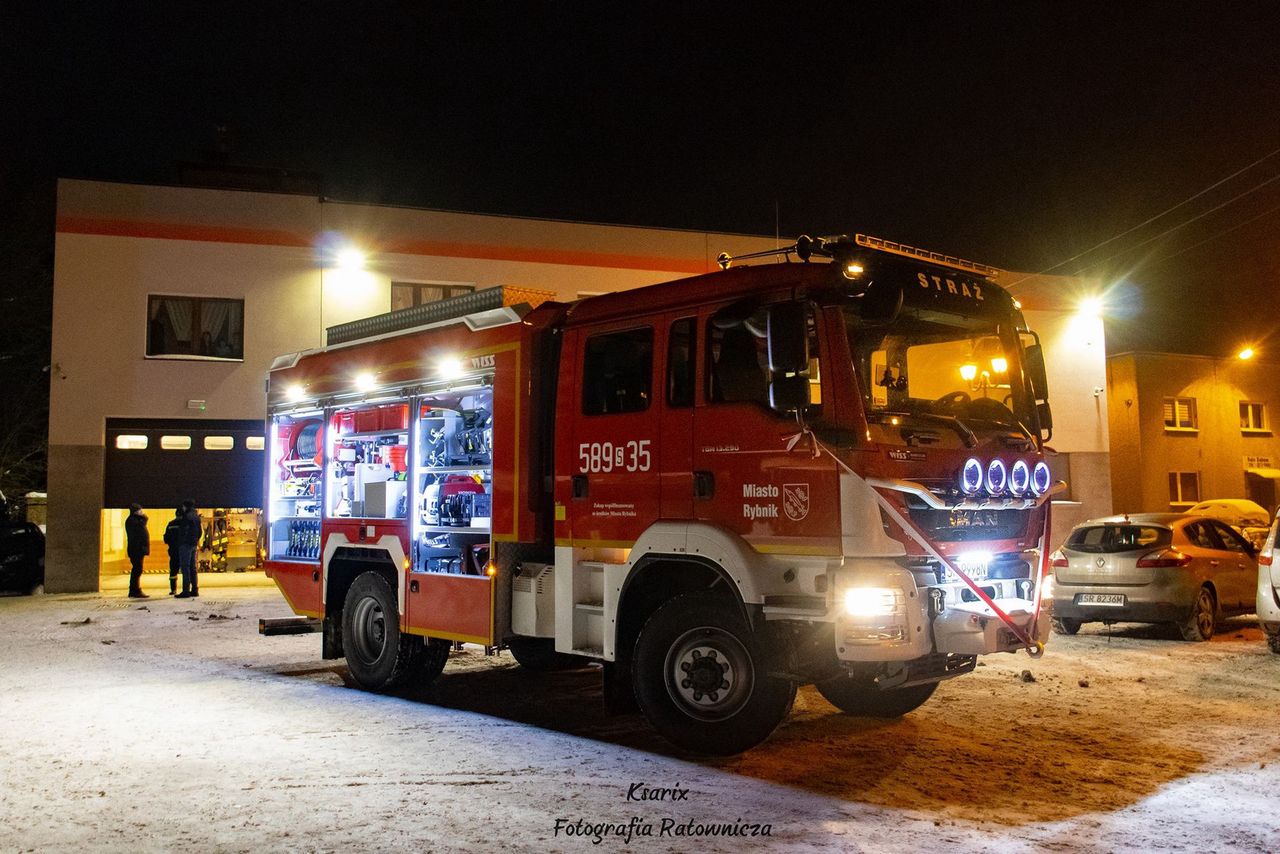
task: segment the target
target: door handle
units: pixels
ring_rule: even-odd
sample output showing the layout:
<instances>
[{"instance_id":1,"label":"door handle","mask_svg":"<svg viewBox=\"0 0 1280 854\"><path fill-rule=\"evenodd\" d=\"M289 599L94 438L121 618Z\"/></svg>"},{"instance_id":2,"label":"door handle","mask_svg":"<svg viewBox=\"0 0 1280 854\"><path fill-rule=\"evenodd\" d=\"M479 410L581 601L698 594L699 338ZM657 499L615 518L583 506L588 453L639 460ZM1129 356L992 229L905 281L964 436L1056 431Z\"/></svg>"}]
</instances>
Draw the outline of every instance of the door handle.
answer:
<instances>
[{"instance_id":1,"label":"door handle","mask_svg":"<svg viewBox=\"0 0 1280 854\"><path fill-rule=\"evenodd\" d=\"M694 497L698 499L711 499L714 495L714 474L710 471L702 470L693 472L693 487Z\"/></svg>"},{"instance_id":2,"label":"door handle","mask_svg":"<svg viewBox=\"0 0 1280 854\"><path fill-rule=\"evenodd\" d=\"M574 475L571 480L572 486L572 498L577 499L587 498L589 489L588 484L588 479L586 475Z\"/></svg>"}]
</instances>

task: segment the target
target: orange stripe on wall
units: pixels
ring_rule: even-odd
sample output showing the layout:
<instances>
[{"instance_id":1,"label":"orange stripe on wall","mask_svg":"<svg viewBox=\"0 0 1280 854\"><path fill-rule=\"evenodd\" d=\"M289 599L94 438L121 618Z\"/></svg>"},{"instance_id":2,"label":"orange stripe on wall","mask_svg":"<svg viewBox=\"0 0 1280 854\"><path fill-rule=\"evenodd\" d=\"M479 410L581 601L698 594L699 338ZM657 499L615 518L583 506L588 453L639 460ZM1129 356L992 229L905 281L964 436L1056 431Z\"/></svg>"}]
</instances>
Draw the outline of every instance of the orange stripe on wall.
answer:
<instances>
[{"instance_id":1,"label":"orange stripe on wall","mask_svg":"<svg viewBox=\"0 0 1280 854\"><path fill-rule=\"evenodd\" d=\"M378 251L390 253L592 267L664 271L695 274L709 272L705 261L671 257L501 245L411 239L397 241L378 247ZM305 235L279 230L204 225L174 224L64 216L57 219L57 231L61 233L289 247L311 247L317 242Z\"/></svg>"}]
</instances>

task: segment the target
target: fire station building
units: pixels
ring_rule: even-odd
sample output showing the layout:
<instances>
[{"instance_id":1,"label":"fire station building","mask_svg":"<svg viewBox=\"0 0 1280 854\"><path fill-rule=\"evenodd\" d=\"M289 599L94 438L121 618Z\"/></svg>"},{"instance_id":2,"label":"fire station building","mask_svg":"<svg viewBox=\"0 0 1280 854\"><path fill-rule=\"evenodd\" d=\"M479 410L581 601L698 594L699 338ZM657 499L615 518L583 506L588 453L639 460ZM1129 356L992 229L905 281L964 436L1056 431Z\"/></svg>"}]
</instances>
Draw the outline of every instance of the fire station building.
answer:
<instances>
[{"instance_id":1,"label":"fire station building","mask_svg":"<svg viewBox=\"0 0 1280 854\"><path fill-rule=\"evenodd\" d=\"M774 238L506 217L339 202L310 195L62 180L58 186L50 397L46 591L97 591L101 575L125 570L123 519L130 502L147 507L154 542L147 570L167 571L167 555L159 539L175 505L189 498L217 525L208 568L235 570L254 564L264 476L265 377L275 356L322 346L327 327L497 285L537 300L570 300L714 271L719 253L739 254L776 248ZM1008 273L997 280L1023 302L1026 318L1045 344L1055 425L1051 466L1072 488L1055 507L1055 531L1112 509L1102 321L1076 312L1076 300L1088 287L1079 280Z\"/></svg>"}]
</instances>

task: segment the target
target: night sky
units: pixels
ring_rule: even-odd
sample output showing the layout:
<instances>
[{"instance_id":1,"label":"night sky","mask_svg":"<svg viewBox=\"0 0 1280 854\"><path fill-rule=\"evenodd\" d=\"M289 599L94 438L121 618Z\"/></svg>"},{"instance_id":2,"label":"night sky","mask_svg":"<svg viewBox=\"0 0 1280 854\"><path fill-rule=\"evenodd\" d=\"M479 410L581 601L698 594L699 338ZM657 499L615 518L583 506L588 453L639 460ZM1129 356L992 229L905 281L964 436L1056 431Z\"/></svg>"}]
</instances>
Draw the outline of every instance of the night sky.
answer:
<instances>
[{"instance_id":1,"label":"night sky","mask_svg":"<svg viewBox=\"0 0 1280 854\"><path fill-rule=\"evenodd\" d=\"M0 215L10 235L50 231L52 176L172 183L178 160L197 160L214 144L213 125L225 121L233 161L321 172L331 198L524 215L793 236L863 231L1015 269L1090 274L1121 283L1111 295L1110 348L1226 353L1248 339L1280 353L1271 301L1280 273L1280 153L1156 221L1066 264L1056 266L1182 201L1280 147L1280 17L1269 3L775 3L271 3L4 3L0 21Z\"/></svg>"}]
</instances>

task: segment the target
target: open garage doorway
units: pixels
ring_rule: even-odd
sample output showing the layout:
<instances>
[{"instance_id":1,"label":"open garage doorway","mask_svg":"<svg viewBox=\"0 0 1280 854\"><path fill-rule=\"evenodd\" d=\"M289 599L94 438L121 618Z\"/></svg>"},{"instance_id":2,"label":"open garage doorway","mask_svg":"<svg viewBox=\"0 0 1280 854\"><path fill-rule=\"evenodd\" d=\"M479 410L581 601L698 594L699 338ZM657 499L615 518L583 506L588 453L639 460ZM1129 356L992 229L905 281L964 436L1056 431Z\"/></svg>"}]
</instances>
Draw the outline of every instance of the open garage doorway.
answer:
<instances>
[{"instance_id":1,"label":"open garage doorway","mask_svg":"<svg viewBox=\"0 0 1280 854\"><path fill-rule=\"evenodd\" d=\"M152 548L143 565L145 574L169 574L169 559L162 535L183 500L195 501L204 525L196 559L201 572L241 572L258 569L264 453L263 422L197 419L107 419L103 503L101 514L99 566L104 578L129 574L124 527L130 503L139 503L147 516Z\"/></svg>"}]
</instances>

